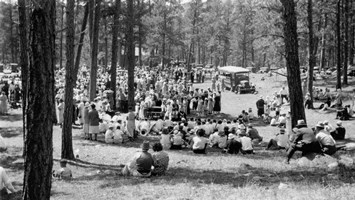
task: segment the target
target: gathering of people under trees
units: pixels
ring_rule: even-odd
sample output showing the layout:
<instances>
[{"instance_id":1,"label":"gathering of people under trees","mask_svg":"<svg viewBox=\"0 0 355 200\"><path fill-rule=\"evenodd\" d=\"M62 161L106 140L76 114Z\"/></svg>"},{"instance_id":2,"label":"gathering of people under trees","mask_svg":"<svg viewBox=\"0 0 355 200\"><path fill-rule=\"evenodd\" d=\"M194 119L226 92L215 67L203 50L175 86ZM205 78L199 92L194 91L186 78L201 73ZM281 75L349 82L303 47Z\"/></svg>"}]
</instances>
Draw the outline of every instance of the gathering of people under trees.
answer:
<instances>
[{"instance_id":1,"label":"gathering of people under trees","mask_svg":"<svg viewBox=\"0 0 355 200\"><path fill-rule=\"evenodd\" d=\"M142 0L2 0L0 7L0 200L91 199L352 199L355 194L355 122L355 1L348 0Z\"/></svg>"}]
</instances>

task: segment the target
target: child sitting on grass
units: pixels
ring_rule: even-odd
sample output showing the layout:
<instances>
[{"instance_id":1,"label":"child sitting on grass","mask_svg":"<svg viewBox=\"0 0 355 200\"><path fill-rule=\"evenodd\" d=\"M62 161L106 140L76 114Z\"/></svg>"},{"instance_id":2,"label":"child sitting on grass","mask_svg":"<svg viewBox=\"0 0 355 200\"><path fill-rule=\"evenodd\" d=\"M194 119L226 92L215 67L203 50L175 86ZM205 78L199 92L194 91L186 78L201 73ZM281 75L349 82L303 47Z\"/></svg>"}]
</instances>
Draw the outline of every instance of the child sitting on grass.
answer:
<instances>
[{"instance_id":1,"label":"child sitting on grass","mask_svg":"<svg viewBox=\"0 0 355 200\"><path fill-rule=\"evenodd\" d=\"M58 178L61 179L66 180L70 180L72 177L72 173L70 169L66 167L67 163L67 161L62 159L60 162L60 167L61 167L56 173L54 170L53 175L53 176Z\"/></svg>"}]
</instances>

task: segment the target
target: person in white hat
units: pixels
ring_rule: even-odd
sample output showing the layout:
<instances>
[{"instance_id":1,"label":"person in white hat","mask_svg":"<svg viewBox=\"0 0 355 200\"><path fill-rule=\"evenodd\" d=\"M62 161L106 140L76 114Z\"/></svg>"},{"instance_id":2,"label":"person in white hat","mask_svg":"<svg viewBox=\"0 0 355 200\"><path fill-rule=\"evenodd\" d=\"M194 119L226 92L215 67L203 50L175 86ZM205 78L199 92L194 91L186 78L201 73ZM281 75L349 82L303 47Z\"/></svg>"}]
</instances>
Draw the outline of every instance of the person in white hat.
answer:
<instances>
[{"instance_id":1,"label":"person in white hat","mask_svg":"<svg viewBox=\"0 0 355 200\"><path fill-rule=\"evenodd\" d=\"M288 136L289 135L285 134L285 130L284 128L280 128L280 132L276 134L275 138L271 139L268 144L266 149L269 150L273 150L286 149L288 146Z\"/></svg>"},{"instance_id":2,"label":"person in white hat","mask_svg":"<svg viewBox=\"0 0 355 200\"><path fill-rule=\"evenodd\" d=\"M115 143L114 142L114 126L115 125L111 124L108 129L105 133L105 142L109 144Z\"/></svg>"},{"instance_id":3,"label":"person in white hat","mask_svg":"<svg viewBox=\"0 0 355 200\"><path fill-rule=\"evenodd\" d=\"M321 146L321 151L326 154L331 155L332 155L337 151L336 147L336 143L332 136L325 130L324 130L325 128L324 123L320 122L318 122L316 126L316 135L315 137Z\"/></svg>"},{"instance_id":4,"label":"person in white hat","mask_svg":"<svg viewBox=\"0 0 355 200\"><path fill-rule=\"evenodd\" d=\"M336 124L337 126L333 132L330 132L331 136L336 140L343 140L345 139L346 129L342 126L342 122L340 121L339 120Z\"/></svg>"}]
</instances>

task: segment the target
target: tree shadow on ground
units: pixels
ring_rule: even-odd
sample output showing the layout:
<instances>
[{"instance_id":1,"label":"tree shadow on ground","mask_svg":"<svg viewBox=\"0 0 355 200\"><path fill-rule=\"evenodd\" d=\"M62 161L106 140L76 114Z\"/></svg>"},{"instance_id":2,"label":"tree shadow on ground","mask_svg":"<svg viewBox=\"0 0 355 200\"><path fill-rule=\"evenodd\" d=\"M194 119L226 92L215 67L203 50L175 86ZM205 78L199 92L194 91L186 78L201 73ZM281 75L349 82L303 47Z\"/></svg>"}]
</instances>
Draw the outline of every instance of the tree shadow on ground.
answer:
<instances>
[{"instance_id":1,"label":"tree shadow on ground","mask_svg":"<svg viewBox=\"0 0 355 200\"><path fill-rule=\"evenodd\" d=\"M324 79L317 81L313 82L314 86L320 86L330 88L336 88L336 84L337 80L336 77L331 77L329 78ZM355 84L355 79L348 79L348 85L350 86Z\"/></svg>"},{"instance_id":2,"label":"tree shadow on ground","mask_svg":"<svg viewBox=\"0 0 355 200\"><path fill-rule=\"evenodd\" d=\"M325 185L340 186L346 183L353 183L354 181L355 170L347 170L346 173L338 171L331 175L325 170L300 168L279 172L274 171L261 168L256 168L246 164L242 164L231 171L207 170L201 170L178 167L169 168L167 172L164 176L147 178L127 177L123 177L119 176L115 177L111 175L99 174L94 175L91 177L81 177L81 179L88 180L106 180L99 188L118 188L122 186L143 184L170 185L189 183L198 186L204 184L232 185L234 187L244 187L252 185L255 185L267 187L276 187L281 182L288 183L311 183Z\"/></svg>"},{"instance_id":3,"label":"tree shadow on ground","mask_svg":"<svg viewBox=\"0 0 355 200\"><path fill-rule=\"evenodd\" d=\"M0 161L0 166L4 167L4 168L18 171L19 170L23 170L24 168L24 163L22 161L20 162L15 162L14 164L14 161L20 160L24 159L19 155L2 155Z\"/></svg>"},{"instance_id":4,"label":"tree shadow on ground","mask_svg":"<svg viewBox=\"0 0 355 200\"><path fill-rule=\"evenodd\" d=\"M22 198L22 191L19 191L15 193L8 194L2 197L1 195L0 198L0 199L9 200L21 200Z\"/></svg>"},{"instance_id":5,"label":"tree shadow on ground","mask_svg":"<svg viewBox=\"0 0 355 200\"><path fill-rule=\"evenodd\" d=\"M68 160L68 165L76 166L84 168L88 168L104 170L118 170L123 168L123 166L121 165L110 165L94 163L86 161L80 159L76 159L74 160ZM58 159L54 158L53 160L58 162L62 159Z\"/></svg>"},{"instance_id":6,"label":"tree shadow on ground","mask_svg":"<svg viewBox=\"0 0 355 200\"><path fill-rule=\"evenodd\" d=\"M8 121L13 122L18 121L22 121L23 118L21 117L23 117L22 114L10 114L8 115L0 115L0 121Z\"/></svg>"},{"instance_id":7,"label":"tree shadow on ground","mask_svg":"<svg viewBox=\"0 0 355 200\"><path fill-rule=\"evenodd\" d=\"M7 138L16 137L20 135L22 135L23 132L22 127L9 127L5 128L0 128L0 132L2 137Z\"/></svg>"}]
</instances>

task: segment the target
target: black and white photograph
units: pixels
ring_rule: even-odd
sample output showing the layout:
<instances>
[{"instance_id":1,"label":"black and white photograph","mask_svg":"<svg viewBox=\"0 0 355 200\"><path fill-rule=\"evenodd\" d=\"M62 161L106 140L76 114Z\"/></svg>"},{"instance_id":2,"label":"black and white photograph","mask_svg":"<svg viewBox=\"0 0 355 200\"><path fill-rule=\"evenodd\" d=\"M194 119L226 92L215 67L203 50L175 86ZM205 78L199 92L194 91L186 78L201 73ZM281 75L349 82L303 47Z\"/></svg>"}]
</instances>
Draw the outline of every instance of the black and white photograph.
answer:
<instances>
[{"instance_id":1,"label":"black and white photograph","mask_svg":"<svg viewBox=\"0 0 355 200\"><path fill-rule=\"evenodd\" d=\"M355 0L0 0L0 200L216 200L313 200L355 200Z\"/></svg>"}]
</instances>

